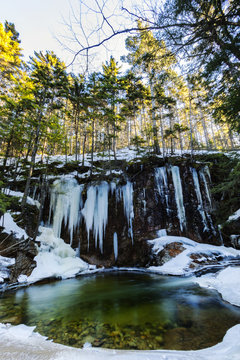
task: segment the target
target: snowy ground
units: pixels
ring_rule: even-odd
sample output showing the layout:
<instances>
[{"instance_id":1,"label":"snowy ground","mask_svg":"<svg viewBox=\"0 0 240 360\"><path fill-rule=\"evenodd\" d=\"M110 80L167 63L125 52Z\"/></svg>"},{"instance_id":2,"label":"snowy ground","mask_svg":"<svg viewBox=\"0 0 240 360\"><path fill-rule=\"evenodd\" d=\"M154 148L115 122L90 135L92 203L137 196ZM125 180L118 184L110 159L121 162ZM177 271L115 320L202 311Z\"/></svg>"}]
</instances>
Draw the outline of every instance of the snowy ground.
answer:
<instances>
[{"instance_id":1,"label":"snowy ground","mask_svg":"<svg viewBox=\"0 0 240 360\"><path fill-rule=\"evenodd\" d=\"M28 237L28 236L25 231L16 224L10 212L6 212L1 218L0 216L0 225L3 226L3 232L7 233L8 234L14 234L17 238L21 239L22 238L27 239Z\"/></svg>"},{"instance_id":2,"label":"snowy ground","mask_svg":"<svg viewBox=\"0 0 240 360\"><path fill-rule=\"evenodd\" d=\"M130 161L134 159L140 158L145 155L149 153L149 149L145 147L140 149L140 153L133 148L129 148L125 147L127 148L118 149L116 153L117 160L123 160ZM75 155L68 155L66 158L66 155L58 155L50 156L44 155L43 162L48 161L48 163L56 162L60 162L63 164L59 164L58 167L62 167L66 161L68 162L75 161ZM182 153L179 149L175 150L174 154L170 154L170 149L166 149L165 153L172 157L173 156L183 156L191 154L191 150L184 150ZM94 161L103 160L108 160L109 156L107 152L105 154L101 153L94 153L93 158ZM210 151L208 150L194 150L193 153L194 155L209 154L219 153L221 151L215 150ZM223 153L227 156L231 157L240 156L240 151L236 150ZM90 154L85 154L85 166L90 166L91 156ZM15 162L15 158L9 158L6 165L9 165ZM39 155L36 158L36 162L41 162L43 157ZM83 159L81 153L78 157L78 161L81 163ZM112 151L110 158L114 160L114 154ZM3 162L3 158L0 158L0 164L4 163ZM162 158L162 155L158 155L158 157ZM160 148L161 153L164 151Z\"/></svg>"},{"instance_id":3,"label":"snowy ground","mask_svg":"<svg viewBox=\"0 0 240 360\"><path fill-rule=\"evenodd\" d=\"M45 337L33 332L34 327L28 327L24 325L15 326L0 324L0 360L108 360L184 360L240 360L240 324L228 330L222 342L210 348L196 351L167 351L169 350L135 351L112 350L93 348L87 345L82 349L76 349L47 341Z\"/></svg>"}]
</instances>

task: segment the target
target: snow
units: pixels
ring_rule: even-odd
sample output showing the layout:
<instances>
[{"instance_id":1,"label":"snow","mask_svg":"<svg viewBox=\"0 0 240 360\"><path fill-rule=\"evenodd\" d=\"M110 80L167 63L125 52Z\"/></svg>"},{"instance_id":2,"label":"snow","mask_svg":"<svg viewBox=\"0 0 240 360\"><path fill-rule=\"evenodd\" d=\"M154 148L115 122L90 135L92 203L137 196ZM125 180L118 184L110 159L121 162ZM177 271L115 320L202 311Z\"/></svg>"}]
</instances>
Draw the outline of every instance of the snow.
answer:
<instances>
[{"instance_id":1,"label":"snow","mask_svg":"<svg viewBox=\"0 0 240 360\"><path fill-rule=\"evenodd\" d=\"M195 254L207 254L210 260L217 256L222 256L226 258L233 258L240 257L240 251L232 248L228 248L223 246L218 246L198 243L194 241L184 237L172 236L163 236L153 240L149 240L148 242L152 247L152 251L157 254L168 244L175 242L181 243L185 249L185 250L161 266L152 266L148 267L148 271L151 271L157 273L169 275L185 275L194 271L194 270L189 268L190 263L193 261L190 257L190 255ZM207 260L204 256L203 260ZM201 261L201 259L198 258L198 261Z\"/></svg>"},{"instance_id":2,"label":"snow","mask_svg":"<svg viewBox=\"0 0 240 360\"><path fill-rule=\"evenodd\" d=\"M52 277L60 278L64 279L73 277L77 274L81 272L85 273L95 269L95 266L90 266L85 262L76 256L74 249L72 249L70 245L65 243L61 238L57 238L54 234L52 228L40 227L41 235L37 237L37 241L40 241L40 246L38 254L34 259L38 265L34 269L31 275L28 277L21 275L18 279L19 282L33 283L42 279Z\"/></svg>"},{"instance_id":3,"label":"snow","mask_svg":"<svg viewBox=\"0 0 240 360\"><path fill-rule=\"evenodd\" d=\"M230 303L235 305L240 306L240 267L228 267L216 274L208 274L195 279L195 282L199 284L201 287L205 287L217 290L221 294L223 299Z\"/></svg>"},{"instance_id":4,"label":"snow","mask_svg":"<svg viewBox=\"0 0 240 360\"><path fill-rule=\"evenodd\" d=\"M10 190L11 189L2 189L2 192L6 195L18 197L21 199L19 200L20 202L24 194L22 192ZM31 205L38 206L36 207L40 208L40 203L36 200L32 199L31 197L27 196L27 203Z\"/></svg>"},{"instance_id":5,"label":"snow","mask_svg":"<svg viewBox=\"0 0 240 360\"><path fill-rule=\"evenodd\" d=\"M8 267L15 264L15 259L13 258L4 257L0 255L0 283L3 283L5 279L7 279L9 276L9 271Z\"/></svg>"},{"instance_id":6,"label":"snow","mask_svg":"<svg viewBox=\"0 0 240 360\"><path fill-rule=\"evenodd\" d=\"M28 237L24 229L21 228L15 223L13 218L10 212L7 212L0 218L0 222L4 228L3 231L4 232L8 234L15 234L13 235L20 239L22 238L27 239Z\"/></svg>"},{"instance_id":7,"label":"snow","mask_svg":"<svg viewBox=\"0 0 240 360\"><path fill-rule=\"evenodd\" d=\"M240 209L238 209L235 213L228 218L227 222L229 222L237 220L240 218Z\"/></svg>"},{"instance_id":8,"label":"snow","mask_svg":"<svg viewBox=\"0 0 240 360\"><path fill-rule=\"evenodd\" d=\"M240 325L236 325L228 330L221 343L209 348L195 351L152 350L140 351L114 350L94 348L88 342L82 349L78 349L54 343L34 331L34 327L30 327L23 325L12 326L9 324L0 324L0 360L70 360L127 360L215 360L239 360L240 348Z\"/></svg>"}]
</instances>

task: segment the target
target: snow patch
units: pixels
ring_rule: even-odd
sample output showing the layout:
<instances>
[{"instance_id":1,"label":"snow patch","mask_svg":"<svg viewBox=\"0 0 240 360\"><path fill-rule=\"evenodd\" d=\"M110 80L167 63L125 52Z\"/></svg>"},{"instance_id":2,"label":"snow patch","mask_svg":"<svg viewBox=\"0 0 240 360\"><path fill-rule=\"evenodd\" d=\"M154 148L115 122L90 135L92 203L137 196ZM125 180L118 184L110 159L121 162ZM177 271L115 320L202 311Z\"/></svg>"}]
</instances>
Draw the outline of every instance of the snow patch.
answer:
<instances>
[{"instance_id":1,"label":"snow patch","mask_svg":"<svg viewBox=\"0 0 240 360\"><path fill-rule=\"evenodd\" d=\"M239 337L240 339L240 325L237 325L228 330L221 343L209 348L195 351L150 350L142 351L113 350L94 348L88 344L82 349L73 348L49 341L44 337L34 331L34 327L30 327L23 325L12 326L9 324L0 324L0 360L33 360L77 360L81 359L88 360L141 360L230 360L239 360L240 348Z\"/></svg>"},{"instance_id":2,"label":"snow patch","mask_svg":"<svg viewBox=\"0 0 240 360\"><path fill-rule=\"evenodd\" d=\"M208 274L195 279L194 281L200 285L201 287L205 287L217 290L222 296L224 300L228 301L230 303L235 305L240 306L240 267L229 267L216 274Z\"/></svg>"},{"instance_id":3,"label":"snow patch","mask_svg":"<svg viewBox=\"0 0 240 360\"><path fill-rule=\"evenodd\" d=\"M20 228L15 222L10 212L6 212L0 219L0 221L3 227L4 227L3 232L4 232L11 235L12 234L16 237L20 239L22 238L27 239L28 237L24 229Z\"/></svg>"},{"instance_id":4,"label":"snow patch","mask_svg":"<svg viewBox=\"0 0 240 360\"><path fill-rule=\"evenodd\" d=\"M164 236L153 240L149 240L148 243L152 246L152 250L156 255L168 244L175 242L180 242L186 249L175 257L165 263L161 266L151 266L147 269L156 273L171 275L184 275L193 271L193 270L189 268L190 263L194 260L189 257L193 254L200 254L202 253L207 255L211 258L216 255L222 256L228 258L233 258L240 257L240 251L232 248L228 248L223 246L218 246L198 243L194 241L184 237L172 236ZM197 261L202 261L199 257ZM206 258L202 259L206 261Z\"/></svg>"},{"instance_id":5,"label":"snow patch","mask_svg":"<svg viewBox=\"0 0 240 360\"><path fill-rule=\"evenodd\" d=\"M237 220L240 218L240 209L238 209L235 213L228 218L227 222L229 222Z\"/></svg>"}]
</instances>

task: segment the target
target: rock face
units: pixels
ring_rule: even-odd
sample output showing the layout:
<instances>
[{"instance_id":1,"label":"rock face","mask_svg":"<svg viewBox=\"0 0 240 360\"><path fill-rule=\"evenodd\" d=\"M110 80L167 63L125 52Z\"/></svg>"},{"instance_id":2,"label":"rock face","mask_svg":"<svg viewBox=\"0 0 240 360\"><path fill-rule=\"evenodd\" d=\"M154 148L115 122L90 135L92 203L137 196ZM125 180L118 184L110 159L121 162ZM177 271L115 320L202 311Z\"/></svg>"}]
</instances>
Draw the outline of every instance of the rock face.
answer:
<instances>
[{"instance_id":1,"label":"rock face","mask_svg":"<svg viewBox=\"0 0 240 360\"><path fill-rule=\"evenodd\" d=\"M9 278L5 279L12 283L17 282L18 277L22 274L29 276L36 265L34 258L37 254L37 249L34 242L29 239L26 240L22 239L17 239L14 235L10 235L2 232L0 236L0 255L6 257L15 258L15 264L9 267Z\"/></svg>"},{"instance_id":2,"label":"rock face","mask_svg":"<svg viewBox=\"0 0 240 360\"><path fill-rule=\"evenodd\" d=\"M191 165L181 162L172 164L165 164L159 159L152 163L135 163L125 168L122 174L115 177L111 174L111 180L99 179L94 182L84 183L81 178L60 178L54 181L46 198L43 215L45 225L52 225L56 236L60 236L78 250L79 255L86 261L107 267L114 266L146 266L152 261L151 251L146 240L157 236L157 232L162 229L166 229L168 235L179 235L188 237L192 240L214 244L220 244L221 240L212 220L211 213L212 205L209 187L210 181L210 176L208 168L199 164Z\"/></svg>"}]
</instances>

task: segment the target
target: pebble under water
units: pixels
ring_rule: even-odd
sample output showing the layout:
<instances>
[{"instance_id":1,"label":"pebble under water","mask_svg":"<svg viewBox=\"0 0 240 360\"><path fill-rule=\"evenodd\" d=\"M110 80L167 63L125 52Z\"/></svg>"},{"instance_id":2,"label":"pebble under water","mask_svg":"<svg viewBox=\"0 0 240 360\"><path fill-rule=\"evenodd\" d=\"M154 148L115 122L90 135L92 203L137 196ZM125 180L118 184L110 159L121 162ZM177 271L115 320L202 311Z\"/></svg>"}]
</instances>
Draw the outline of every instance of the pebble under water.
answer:
<instances>
[{"instance_id":1,"label":"pebble under water","mask_svg":"<svg viewBox=\"0 0 240 360\"><path fill-rule=\"evenodd\" d=\"M115 272L111 273L104 273L46 284L35 285L12 292L2 293L0 299L0 322L16 325L21 323L31 326L36 325L36 331L59 343L77 347L81 347L86 343L90 343L95 347L100 347L120 349L169 349L182 350L199 349L211 346L221 341L227 330L231 327L240 322L240 309L224 302L216 291L203 289L186 278L173 277L127 272Z\"/></svg>"}]
</instances>

